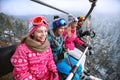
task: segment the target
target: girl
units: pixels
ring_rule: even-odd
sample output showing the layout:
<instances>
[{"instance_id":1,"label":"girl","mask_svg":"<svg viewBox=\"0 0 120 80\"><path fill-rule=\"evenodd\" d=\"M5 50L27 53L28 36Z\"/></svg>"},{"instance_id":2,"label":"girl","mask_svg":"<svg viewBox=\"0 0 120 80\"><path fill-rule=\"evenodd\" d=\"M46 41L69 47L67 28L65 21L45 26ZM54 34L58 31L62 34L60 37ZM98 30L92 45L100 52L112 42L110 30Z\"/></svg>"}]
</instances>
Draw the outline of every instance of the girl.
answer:
<instances>
[{"instance_id":1,"label":"girl","mask_svg":"<svg viewBox=\"0 0 120 80\"><path fill-rule=\"evenodd\" d=\"M82 46L83 45L85 45L83 44L85 43L80 40L79 39L76 34L76 29L78 22L78 20L74 18L73 19L71 22L70 24L69 22L69 24L65 30L63 34L65 49L66 47L68 49L68 53L73 57L77 59L77 60L81 57L82 53L79 49L75 48L75 43L76 43ZM83 68L82 71L84 70L84 65L86 56L85 55L81 58L83 58L82 63L81 61L82 67Z\"/></svg>"},{"instance_id":2,"label":"girl","mask_svg":"<svg viewBox=\"0 0 120 80\"><path fill-rule=\"evenodd\" d=\"M48 39L47 38L48 24L45 18L41 16L39 16L32 18L29 22L29 34L24 38L23 39L19 45L18 46L14 54L11 59L12 64L14 67L13 73L15 77L15 80L58 80L58 75L55 64L53 58L50 46L49 45Z\"/></svg>"}]
</instances>

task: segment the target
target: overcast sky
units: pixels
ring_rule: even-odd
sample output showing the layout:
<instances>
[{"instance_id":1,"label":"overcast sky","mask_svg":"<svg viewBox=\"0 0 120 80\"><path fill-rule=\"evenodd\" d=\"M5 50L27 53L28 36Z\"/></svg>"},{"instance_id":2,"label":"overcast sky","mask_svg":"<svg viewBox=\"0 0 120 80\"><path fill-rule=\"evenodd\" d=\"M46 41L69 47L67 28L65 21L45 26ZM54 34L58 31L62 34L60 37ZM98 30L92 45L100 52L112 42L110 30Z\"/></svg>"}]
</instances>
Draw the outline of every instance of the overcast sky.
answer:
<instances>
[{"instance_id":1,"label":"overcast sky","mask_svg":"<svg viewBox=\"0 0 120 80\"><path fill-rule=\"evenodd\" d=\"M60 14L60 12L47 7L42 5L29 0L0 0L0 12L3 12L7 14L14 15L22 15L37 14ZM56 7L60 9L65 10L65 11L70 13L77 12L87 12L89 9L91 5L92 4L88 1L90 0L40 0L45 2L46 2L46 3ZM118 0L97 0L97 2L96 6L94 10L95 13L119 13L120 11L120 1Z\"/></svg>"}]
</instances>

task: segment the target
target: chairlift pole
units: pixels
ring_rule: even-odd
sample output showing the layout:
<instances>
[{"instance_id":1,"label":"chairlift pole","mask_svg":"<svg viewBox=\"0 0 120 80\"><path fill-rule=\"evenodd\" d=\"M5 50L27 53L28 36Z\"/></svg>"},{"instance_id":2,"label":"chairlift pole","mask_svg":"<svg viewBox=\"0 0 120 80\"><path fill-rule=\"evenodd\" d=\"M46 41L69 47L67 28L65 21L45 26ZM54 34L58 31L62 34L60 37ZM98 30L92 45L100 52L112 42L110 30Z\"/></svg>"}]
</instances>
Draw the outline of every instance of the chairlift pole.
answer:
<instances>
[{"instance_id":1,"label":"chairlift pole","mask_svg":"<svg viewBox=\"0 0 120 80\"><path fill-rule=\"evenodd\" d=\"M30 0L35 2L43 5L51 8L61 12L66 14L69 15L71 14L67 12L60 9L48 4L43 2L39 0Z\"/></svg>"},{"instance_id":2,"label":"chairlift pole","mask_svg":"<svg viewBox=\"0 0 120 80\"><path fill-rule=\"evenodd\" d=\"M91 3L91 7L85 17L85 18L84 22L87 18L87 16L88 18L96 5L97 0L89 0L92 4Z\"/></svg>"},{"instance_id":3,"label":"chairlift pole","mask_svg":"<svg viewBox=\"0 0 120 80\"><path fill-rule=\"evenodd\" d=\"M87 46L84 52L79 59L77 63L72 69L70 73L66 79L67 80L72 80L72 79L76 73L79 66L81 62L81 60L83 56L83 54L84 56L87 51L88 51L88 47Z\"/></svg>"}]
</instances>

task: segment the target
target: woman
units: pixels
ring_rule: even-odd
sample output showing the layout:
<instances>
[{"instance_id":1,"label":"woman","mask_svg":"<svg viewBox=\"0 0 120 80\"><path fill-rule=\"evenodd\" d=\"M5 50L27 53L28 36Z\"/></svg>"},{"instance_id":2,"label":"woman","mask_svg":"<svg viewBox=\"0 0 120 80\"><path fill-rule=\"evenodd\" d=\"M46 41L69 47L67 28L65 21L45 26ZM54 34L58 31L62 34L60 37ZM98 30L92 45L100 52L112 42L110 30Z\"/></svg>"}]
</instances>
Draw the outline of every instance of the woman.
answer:
<instances>
[{"instance_id":1,"label":"woman","mask_svg":"<svg viewBox=\"0 0 120 80\"><path fill-rule=\"evenodd\" d=\"M54 59L56 63L58 72L64 74L64 78L66 78L69 74L73 66L76 65L77 62L78 61L73 58L67 55L65 49L63 45L63 39L62 35L64 31L64 29L66 25L66 21L62 18L57 18L53 23L53 29L49 31L48 41L49 39L50 43L51 46L52 50L52 51L54 58ZM80 75L82 68L83 67L79 66L77 73L76 73L74 78L72 79L75 80L80 80ZM66 57L63 56L66 55Z\"/></svg>"},{"instance_id":2,"label":"woman","mask_svg":"<svg viewBox=\"0 0 120 80\"><path fill-rule=\"evenodd\" d=\"M77 36L76 33L76 29L78 22L79 21L75 18L72 18L74 19L70 22L72 23L69 23L69 24L65 30L63 34L65 49L66 47L68 49L68 53L73 57L77 59L77 60L80 59L80 58L82 54L82 52L78 49L75 47L75 43L80 44L78 45L83 46L85 43L80 40ZM82 68L82 72L84 69L85 58L83 62L83 59L81 63L82 65L83 70ZM83 57L86 58L85 54Z\"/></svg>"},{"instance_id":3,"label":"woman","mask_svg":"<svg viewBox=\"0 0 120 80\"><path fill-rule=\"evenodd\" d=\"M11 62L14 67L13 73L15 77L15 80L58 80L58 75L55 64L53 58L50 46L47 38L48 24L45 18L41 16L39 16L32 18L29 22L29 34L24 38L23 39L19 45L18 46L14 54L11 59Z\"/></svg>"}]
</instances>

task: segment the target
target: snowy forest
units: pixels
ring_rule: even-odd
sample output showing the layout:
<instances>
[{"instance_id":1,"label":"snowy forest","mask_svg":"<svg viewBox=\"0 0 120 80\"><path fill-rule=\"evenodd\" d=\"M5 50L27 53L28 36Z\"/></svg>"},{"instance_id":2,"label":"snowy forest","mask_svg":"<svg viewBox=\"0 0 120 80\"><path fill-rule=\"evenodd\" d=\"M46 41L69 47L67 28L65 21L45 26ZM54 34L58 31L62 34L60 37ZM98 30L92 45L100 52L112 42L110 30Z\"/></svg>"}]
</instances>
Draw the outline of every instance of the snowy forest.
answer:
<instances>
[{"instance_id":1,"label":"snowy forest","mask_svg":"<svg viewBox=\"0 0 120 80\"><path fill-rule=\"evenodd\" d=\"M92 25L91 25L94 30L96 34L96 37L93 39L92 40L93 50L94 54L90 57L89 58L90 63L91 61L91 65L90 67L94 66L92 70L95 70L94 74L97 74L96 70L97 71L98 71L101 76L102 79L105 80L119 80L120 78L120 66L119 68L120 64L120 32L119 34L120 28L120 15L118 14L113 15L113 14L100 15L102 14L98 15L94 15L92 19L93 19L92 21Z\"/></svg>"},{"instance_id":2,"label":"snowy forest","mask_svg":"<svg viewBox=\"0 0 120 80\"><path fill-rule=\"evenodd\" d=\"M26 23L20 19L12 17L13 16L9 16L3 13L0 13L0 41L1 45L0 46L3 46L9 44L7 45L14 43L19 42L19 40L21 37L22 36L26 33L27 29L25 26L26 26Z\"/></svg>"}]
</instances>

